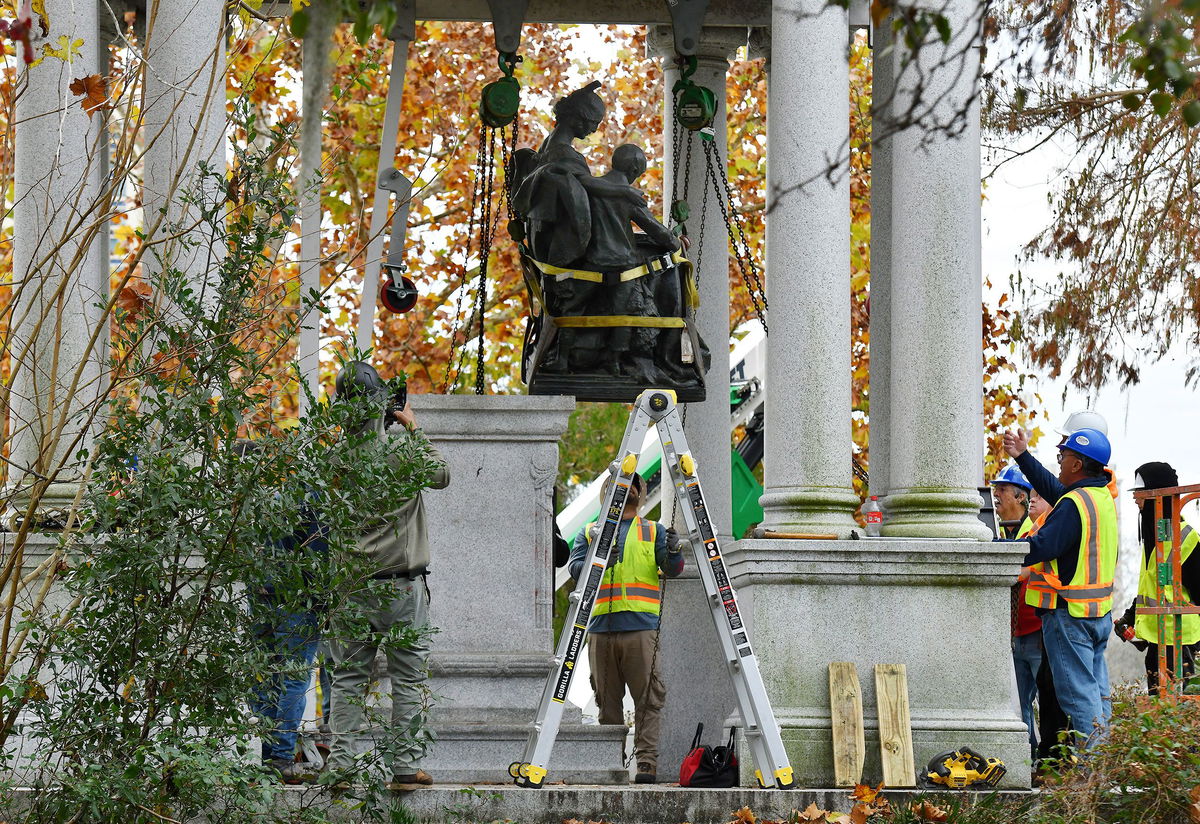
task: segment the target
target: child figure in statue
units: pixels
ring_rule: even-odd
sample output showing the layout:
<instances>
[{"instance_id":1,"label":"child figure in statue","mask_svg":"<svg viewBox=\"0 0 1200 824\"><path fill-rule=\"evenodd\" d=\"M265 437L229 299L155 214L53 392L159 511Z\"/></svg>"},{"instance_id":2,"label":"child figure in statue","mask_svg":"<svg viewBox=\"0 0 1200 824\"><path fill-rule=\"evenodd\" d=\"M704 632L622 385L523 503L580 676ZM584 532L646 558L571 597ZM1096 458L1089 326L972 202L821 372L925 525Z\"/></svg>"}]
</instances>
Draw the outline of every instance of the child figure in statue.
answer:
<instances>
[{"instance_id":1,"label":"child figure in statue","mask_svg":"<svg viewBox=\"0 0 1200 824\"><path fill-rule=\"evenodd\" d=\"M609 203L610 208L594 215L591 240L585 258L600 272L622 272L677 250L680 244L673 234L655 218L644 203L636 205L626 200L614 200ZM646 382L651 382L655 367L653 355L658 336L663 331L651 327L614 327L608 334L608 372L618 376L631 376ZM614 283L607 288L607 313L654 317L661 315L654 296L660 280L677 277L672 269L669 273L652 272L630 281ZM623 144L613 151L610 172L601 179L630 186L646 171L647 163L643 151L634 144ZM633 226L638 227L644 233L635 233Z\"/></svg>"}]
</instances>

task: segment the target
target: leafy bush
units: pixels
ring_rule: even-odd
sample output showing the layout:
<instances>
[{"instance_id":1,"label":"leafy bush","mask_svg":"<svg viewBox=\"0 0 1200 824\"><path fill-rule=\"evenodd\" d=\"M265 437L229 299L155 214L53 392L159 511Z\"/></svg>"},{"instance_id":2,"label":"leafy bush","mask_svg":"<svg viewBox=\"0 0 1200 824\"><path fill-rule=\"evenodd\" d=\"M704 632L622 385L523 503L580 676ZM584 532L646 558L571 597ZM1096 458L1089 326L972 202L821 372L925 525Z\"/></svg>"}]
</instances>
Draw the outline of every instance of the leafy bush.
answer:
<instances>
[{"instance_id":1,"label":"leafy bush","mask_svg":"<svg viewBox=\"0 0 1200 824\"><path fill-rule=\"evenodd\" d=\"M435 470L417 437L386 440L357 424L372 413L365 400L321 405L310 398L307 414L291 429L274 426L267 386L272 362L296 326L266 340L264 318L272 309L262 290L263 274L293 223L295 196L271 159L289 146L286 131L262 134L246 119L247 145L236 150L234 185L227 184L223 170L205 169L185 200L201 228L178 226L181 248L160 258L159 274L149 275L154 299L118 320L109 399L92 449L90 475L80 511L81 531L63 539L70 557L58 609L25 619L31 642L22 664L3 683L5 739L15 731L18 710L24 709L21 730L37 749L36 793L27 821L181 821L219 814L224 821L272 820L277 781L261 769L255 739L265 728L247 710L246 701L277 664L255 634L273 608L296 612L327 607L351 633L360 628L351 597L371 587L369 561L356 553L356 534L364 519L421 490ZM209 242L211 269L201 284L170 263ZM281 549L283 541L314 516L328 543L328 552L305 546ZM269 585L276 595L269 607L256 595ZM397 643L411 642L412 631L398 633Z\"/></svg>"}]
</instances>

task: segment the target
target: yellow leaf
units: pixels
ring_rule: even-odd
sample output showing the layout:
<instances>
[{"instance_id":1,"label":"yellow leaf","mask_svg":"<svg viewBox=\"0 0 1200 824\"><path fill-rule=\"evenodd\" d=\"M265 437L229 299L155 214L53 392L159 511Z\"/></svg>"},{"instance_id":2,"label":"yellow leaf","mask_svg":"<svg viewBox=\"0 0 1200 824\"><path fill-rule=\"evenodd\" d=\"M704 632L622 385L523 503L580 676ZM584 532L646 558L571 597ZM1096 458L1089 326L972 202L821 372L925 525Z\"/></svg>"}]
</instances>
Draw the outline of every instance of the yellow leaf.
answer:
<instances>
[{"instance_id":1,"label":"yellow leaf","mask_svg":"<svg viewBox=\"0 0 1200 824\"><path fill-rule=\"evenodd\" d=\"M291 0L292 8L292 12L298 11L311 4L311 0Z\"/></svg>"},{"instance_id":2,"label":"yellow leaf","mask_svg":"<svg viewBox=\"0 0 1200 824\"><path fill-rule=\"evenodd\" d=\"M80 50L84 43L82 39L71 40L65 35L59 35L56 47L48 43L43 45L42 49L44 56L51 57L56 57L68 63L72 62L74 58L80 56Z\"/></svg>"}]
</instances>

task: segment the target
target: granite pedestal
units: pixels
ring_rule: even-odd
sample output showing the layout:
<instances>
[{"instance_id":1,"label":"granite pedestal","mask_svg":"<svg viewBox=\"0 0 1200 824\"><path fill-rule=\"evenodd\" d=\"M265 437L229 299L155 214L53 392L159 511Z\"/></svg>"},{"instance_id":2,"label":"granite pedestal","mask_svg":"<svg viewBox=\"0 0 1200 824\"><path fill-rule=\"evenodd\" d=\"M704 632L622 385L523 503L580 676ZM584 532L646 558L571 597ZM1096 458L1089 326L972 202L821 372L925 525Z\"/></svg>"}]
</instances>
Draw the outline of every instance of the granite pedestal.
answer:
<instances>
[{"instance_id":1,"label":"granite pedestal","mask_svg":"<svg viewBox=\"0 0 1200 824\"><path fill-rule=\"evenodd\" d=\"M919 770L937 753L965 746L1002 759L1009 768L1001 787L1029 787L1030 763L1026 729L1013 707L1009 629L1009 587L1016 577L1026 544L944 540L863 539L838 541L744 540L730 556L729 570L745 610L766 686L800 787L832 786L834 780L828 670L830 661L855 662L861 683L866 735L865 782L882 781L874 675L875 664L906 665L916 766Z\"/></svg>"},{"instance_id":2,"label":"granite pedestal","mask_svg":"<svg viewBox=\"0 0 1200 824\"><path fill-rule=\"evenodd\" d=\"M431 620L438 629L430 662L431 686L436 696L432 728L436 742L424 766L441 781L507 781L509 763L520 760L552 661L553 639L552 491L558 464L557 442L575 402L561 397L433 395L411 398L419 423L450 464L451 484L446 490L425 492L431 544ZM620 759L625 728L582 724L581 711L569 705L549 765L551 782L622 783L629 779Z\"/></svg>"}]
</instances>

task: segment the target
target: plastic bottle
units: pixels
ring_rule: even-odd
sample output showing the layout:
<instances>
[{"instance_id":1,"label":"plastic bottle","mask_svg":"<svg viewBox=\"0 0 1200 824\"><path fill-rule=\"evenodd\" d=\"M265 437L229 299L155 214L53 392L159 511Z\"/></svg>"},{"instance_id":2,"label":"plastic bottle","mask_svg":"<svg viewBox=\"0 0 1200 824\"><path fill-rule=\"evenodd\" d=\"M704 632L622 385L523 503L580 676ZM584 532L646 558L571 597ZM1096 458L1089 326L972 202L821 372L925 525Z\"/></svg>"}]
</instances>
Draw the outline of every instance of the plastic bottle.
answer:
<instances>
[{"instance_id":1,"label":"plastic bottle","mask_svg":"<svg viewBox=\"0 0 1200 824\"><path fill-rule=\"evenodd\" d=\"M861 510L865 523L865 532L868 537L879 537L883 518L883 514L876 495L871 495L869 500L863 504Z\"/></svg>"}]
</instances>

